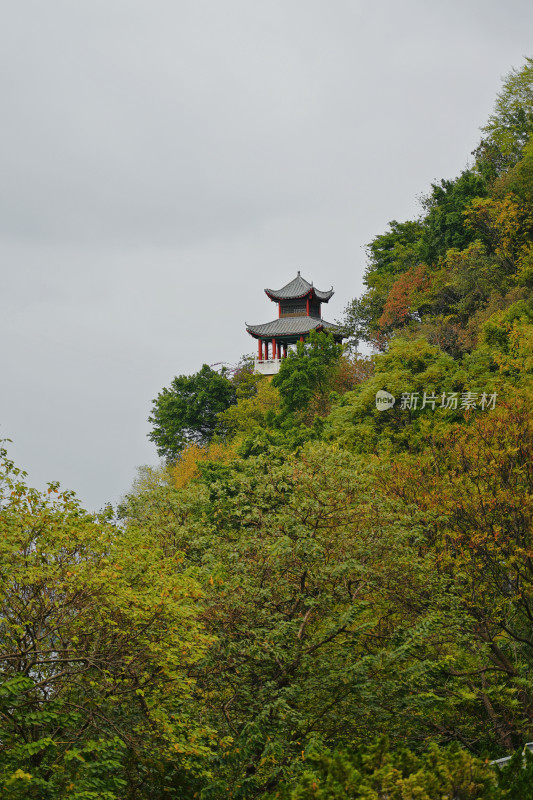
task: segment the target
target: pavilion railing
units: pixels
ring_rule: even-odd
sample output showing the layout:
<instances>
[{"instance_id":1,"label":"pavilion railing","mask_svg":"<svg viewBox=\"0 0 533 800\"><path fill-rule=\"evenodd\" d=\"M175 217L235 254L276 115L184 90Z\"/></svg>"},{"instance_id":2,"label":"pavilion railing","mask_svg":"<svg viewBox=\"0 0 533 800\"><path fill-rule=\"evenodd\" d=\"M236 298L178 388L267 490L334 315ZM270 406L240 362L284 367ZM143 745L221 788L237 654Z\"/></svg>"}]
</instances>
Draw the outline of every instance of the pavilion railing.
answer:
<instances>
[{"instance_id":1,"label":"pavilion railing","mask_svg":"<svg viewBox=\"0 0 533 800\"><path fill-rule=\"evenodd\" d=\"M281 359L265 359L261 360L256 357L255 360L255 372L259 374L268 375L278 374L280 367Z\"/></svg>"}]
</instances>

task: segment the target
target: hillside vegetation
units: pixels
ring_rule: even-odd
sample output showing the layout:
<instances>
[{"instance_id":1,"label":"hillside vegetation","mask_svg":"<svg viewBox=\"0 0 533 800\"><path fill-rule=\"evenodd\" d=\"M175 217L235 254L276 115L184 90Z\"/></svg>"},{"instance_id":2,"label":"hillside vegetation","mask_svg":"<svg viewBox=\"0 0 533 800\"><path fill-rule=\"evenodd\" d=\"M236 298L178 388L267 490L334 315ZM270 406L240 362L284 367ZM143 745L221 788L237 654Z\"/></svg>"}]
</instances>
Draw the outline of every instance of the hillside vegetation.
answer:
<instances>
[{"instance_id":1,"label":"hillside vegetation","mask_svg":"<svg viewBox=\"0 0 533 800\"><path fill-rule=\"evenodd\" d=\"M376 355L364 359L320 333L289 355L272 381L254 375L246 358L235 371L218 373L205 366L194 376L179 376L153 401L151 437L166 465L143 471L116 514L89 515L54 484L45 496L29 488L4 451L0 520L0 784L5 798L141 799L388 800L511 800L533 796L533 763L520 753L533 734L533 59L507 76L470 168L431 187L419 219L392 223L369 244L365 294L348 305L344 322L348 343L370 342ZM499 772L489 761L515 753L511 766ZM392 395L388 408L376 408L376 393Z\"/></svg>"}]
</instances>

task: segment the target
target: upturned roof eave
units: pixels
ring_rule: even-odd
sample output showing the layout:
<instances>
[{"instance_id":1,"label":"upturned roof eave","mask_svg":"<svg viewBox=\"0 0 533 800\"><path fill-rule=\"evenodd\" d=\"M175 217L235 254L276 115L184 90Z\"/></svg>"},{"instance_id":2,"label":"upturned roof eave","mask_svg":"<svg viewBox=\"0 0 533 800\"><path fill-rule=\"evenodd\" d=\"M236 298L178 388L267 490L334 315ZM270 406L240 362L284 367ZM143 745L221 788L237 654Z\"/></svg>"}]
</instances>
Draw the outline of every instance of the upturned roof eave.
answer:
<instances>
[{"instance_id":1,"label":"upturned roof eave","mask_svg":"<svg viewBox=\"0 0 533 800\"><path fill-rule=\"evenodd\" d=\"M246 324L246 330L252 337L257 339L262 338L266 339L275 338L287 338L304 336L309 334L311 330L325 330L334 333L338 330L338 326L325 320L314 317L308 316L304 317L279 318L267 323L255 325L250 325Z\"/></svg>"},{"instance_id":2,"label":"upturned roof eave","mask_svg":"<svg viewBox=\"0 0 533 800\"><path fill-rule=\"evenodd\" d=\"M288 301L314 297L320 302L328 302L333 294L333 287L328 291L324 292L315 288L313 284L308 282L298 271L297 275L294 279L278 290L267 288L264 290L267 295L272 301L277 302Z\"/></svg>"},{"instance_id":3,"label":"upturned roof eave","mask_svg":"<svg viewBox=\"0 0 533 800\"><path fill-rule=\"evenodd\" d=\"M265 293L272 301L280 303L280 302L297 300L309 297L309 299L315 299L322 303L322 302L327 303L334 293L333 289L323 292L312 286L310 289L301 294L296 294L288 296L280 296L279 293L281 290L264 289Z\"/></svg>"},{"instance_id":4,"label":"upturned roof eave","mask_svg":"<svg viewBox=\"0 0 533 800\"><path fill-rule=\"evenodd\" d=\"M302 294L298 294L287 296L280 296L275 290L265 289L265 293L272 301L279 302L296 300L300 299L304 299L307 297L311 297L313 293L313 287Z\"/></svg>"}]
</instances>

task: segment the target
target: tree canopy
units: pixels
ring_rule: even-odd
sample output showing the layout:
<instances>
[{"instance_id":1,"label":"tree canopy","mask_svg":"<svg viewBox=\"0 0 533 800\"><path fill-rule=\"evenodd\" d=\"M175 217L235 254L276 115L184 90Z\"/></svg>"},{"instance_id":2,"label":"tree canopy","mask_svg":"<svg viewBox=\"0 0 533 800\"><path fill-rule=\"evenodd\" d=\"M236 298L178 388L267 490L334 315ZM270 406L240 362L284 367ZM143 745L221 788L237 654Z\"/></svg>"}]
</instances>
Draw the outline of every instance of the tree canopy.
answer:
<instances>
[{"instance_id":1,"label":"tree canopy","mask_svg":"<svg viewBox=\"0 0 533 800\"><path fill-rule=\"evenodd\" d=\"M170 388L164 388L153 402L153 409L148 421L154 425L149 437L156 445L158 454L170 461L174 460L187 444L193 442L200 444L207 444L215 433L218 415L235 402L236 396L235 387L227 377L204 364L197 374L190 376L181 375L172 379Z\"/></svg>"},{"instance_id":2,"label":"tree canopy","mask_svg":"<svg viewBox=\"0 0 533 800\"><path fill-rule=\"evenodd\" d=\"M533 145L530 134L532 62L508 76L474 163L458 177L432 185L418 220L391 223L370 245L365 293L347 309L346 331L375 345L372 357L361 357L318 332L284 359L274 380L256 376L244 361L233 374L205 366L196 375L177 377L154 401L151 438L167 464L144 469L116 513L87 514L71 494L52 484L45 493L30 489L3 449L0 477L0 783L2 797L71 800L227 800L521 800L533 794L533 757L523 750L533 739L533 443ZM512 756L504 770L491 762Z\"/></svg>"},{"instance_id":3,"label":"tree canopy","mask_svg":"<svg viewBox=\"0 0 533 800\"><path fill-rule=\"evenodd\" d=\"M195 612L201 586L181 568L179 553L166 553L148 531L132 524L120 531L109 518L86 514L73 495L51 484L44 495L26 486L21 475L15 473L4 452L1 476L4 488L0 518L0 780L3 798L115 798L162 790L164 782L171 786L186 785L195 761L209 752L210 730L191 717L192 669L210 643ZM167 764L168 778L161 779L160 768Z\"/></svg>"}]
</instances>

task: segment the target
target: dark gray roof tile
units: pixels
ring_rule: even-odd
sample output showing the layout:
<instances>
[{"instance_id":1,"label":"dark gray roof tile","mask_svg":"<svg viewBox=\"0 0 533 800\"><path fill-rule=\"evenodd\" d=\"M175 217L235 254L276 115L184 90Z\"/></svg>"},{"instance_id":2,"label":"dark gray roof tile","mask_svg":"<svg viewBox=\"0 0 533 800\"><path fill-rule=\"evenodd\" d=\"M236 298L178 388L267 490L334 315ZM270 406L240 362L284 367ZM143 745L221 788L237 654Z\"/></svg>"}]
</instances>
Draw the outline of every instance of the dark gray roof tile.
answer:
<instances>
[{"instance_id":1,"label":"dark gray roof tile","mask_svg":"<svg viewBox=\"0 0 533 800\"><path fill-rule=\"evenodd\" d=\"M247 331L257 338L264 337L266 338L280 336L298 336L307 334L312 330L320 328L333 333L340 332L339 327L322 319L308 316L292 317L279 318L267 323L256 325L246 325Z\"/></svg>"},{"instance_id":2,"label":"dark gray roof tile","mask_svg":"<svg viewBox=\"0 0 533 800\"><path fill-rule=\"evenodd\" d=\"M265 289L265 293L272 299L277 301L282 300L303 298L312 290L317 299L322 302L327 302L333 294L333 289L325 292L317 289L300 275L299 271L297 277L279 290Z\"/></svg>"}]
</instances>

